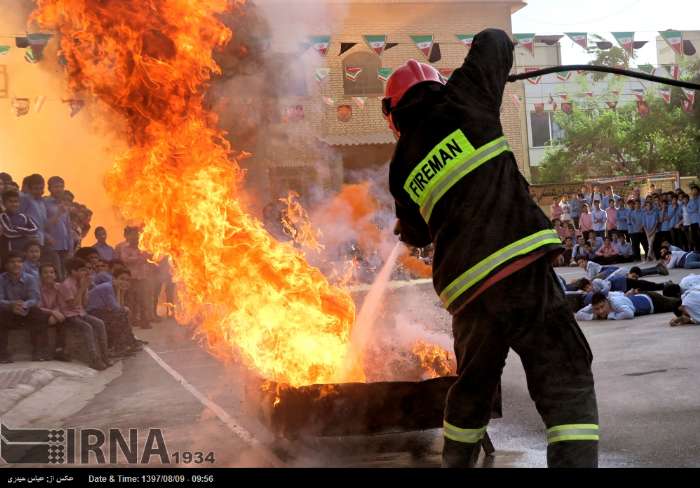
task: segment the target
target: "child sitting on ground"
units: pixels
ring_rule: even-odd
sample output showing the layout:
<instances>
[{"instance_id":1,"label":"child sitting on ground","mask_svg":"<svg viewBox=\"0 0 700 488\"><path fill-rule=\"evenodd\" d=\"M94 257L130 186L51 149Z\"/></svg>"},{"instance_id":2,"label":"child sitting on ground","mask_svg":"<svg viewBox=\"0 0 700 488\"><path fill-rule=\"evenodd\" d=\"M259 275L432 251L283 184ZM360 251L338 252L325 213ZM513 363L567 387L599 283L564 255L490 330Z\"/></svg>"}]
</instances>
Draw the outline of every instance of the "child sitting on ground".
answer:
<instances>
[{"instance_id":1,"label":"child sitting on ground","mask_svg":"<svg viewBox=\"0 0 700 488\"><path fill-rule=\"evenodd\" d=\"M129 287L131 276L129 271L123 268L116 271L113 277L108 277L99 272L95 277L95 286L88 291L87 298L87 313L100 319L105 323L109 348L113 357L122 356L140 350L141 346L133 335L129 320L129 309L119 303L117 296L124 293Z\"/></svg>"},{"instance_id":2,"label":"child sitting on ground","mask_svg":"<svg viewBox=\"0 0 700 488\"><path fill-rule=\"evenodd\" d=\"M32 360L41 361L50 359L47 349L48 338L47 330L49 314L40 309L39 304L40 297L38 282L31 276L22 271L23 255L10 250L5 261L6 272L0 275L0 363L11 363L12 359L8 349L8 334L11 326L29 329L32 346Z\"/></svg>"},{"instance_id":3,"label":"child sitting on ground","mask_svg":"<svg viewBox=\"0 0 700 488\"><path fill-rule=\"evenodd\" d=\"M54 264L50 263L46 263L39 266L40 284L40 307L42 311L50 314L48 324L56 326L56 342L54 355L54 359L64 361L71 361L65 350L65 331L64 327L65 317L61 312L63 305L61 296L58 291L57 274Z\"/></svg>"},{"instance_id":4,"label":"child sitting on ground","mask_svg":"<svg viewBox=\"0 0 700 488\"><path fill-rule=\"evenodd\" d=\"M78 329L85 340L90 356L90 367L99 370L103 370L112 365L109 359L106 330L104 322L96 317L87 314L85 307L87 300L87 292L89 284L88 268L86 262L79 258L72 258L66 261L67 278L57 287L63 301L61 312L65 317L65 326Z\"/></svg>"}]
</instances>

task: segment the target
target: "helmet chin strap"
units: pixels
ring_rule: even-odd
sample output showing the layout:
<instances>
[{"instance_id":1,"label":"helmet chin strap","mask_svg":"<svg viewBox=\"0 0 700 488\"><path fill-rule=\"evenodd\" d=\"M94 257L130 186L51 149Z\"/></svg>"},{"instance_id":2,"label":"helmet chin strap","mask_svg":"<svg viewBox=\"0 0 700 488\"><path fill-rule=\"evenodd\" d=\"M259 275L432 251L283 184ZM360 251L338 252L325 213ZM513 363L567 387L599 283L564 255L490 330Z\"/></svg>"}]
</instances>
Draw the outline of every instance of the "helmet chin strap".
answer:
<instances>
[{"instance_id":1,"label":"helmet chin strap","mask_svg":"<svg viewBox=\"0 0 700 488\"><path fill-rule=\"evenodd\" d=\"M689 89L700 90L700 84L696 83L651 75L646 73L642 73L626 69L605 66L589 65L563 65L512 75L508 77L508 82L513 82L559 72L576 71L584 71L609 73L641 79L658 83Z\"/></svg>"}]
</instances>

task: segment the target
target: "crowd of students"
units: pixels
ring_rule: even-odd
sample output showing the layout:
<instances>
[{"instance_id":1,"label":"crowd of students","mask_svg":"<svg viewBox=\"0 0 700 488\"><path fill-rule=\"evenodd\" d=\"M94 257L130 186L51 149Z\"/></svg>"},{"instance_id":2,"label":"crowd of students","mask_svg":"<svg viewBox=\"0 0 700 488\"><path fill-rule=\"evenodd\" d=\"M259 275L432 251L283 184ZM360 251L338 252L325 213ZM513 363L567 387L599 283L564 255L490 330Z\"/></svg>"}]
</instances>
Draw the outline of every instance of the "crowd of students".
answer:
<instances>
[{"instance_id":1,"label":"crowd of students","mask_svg":"<svg viewBox=\"0 0 700 488\"><path fill-rule=\"evenodd\" d=\"M80 338L92 368L102 370L110 366L113 359L132 354L141 349L143 343L133 335L133 327L152 328L151 323L160 320L157 309L159 295L165 287L167 315L171 314L175 296L167 260L155 264L150 261L150 256L139 248L139 227L125 227L124 241L114 247L108 244L106 231L102 226L94 229L95 243L84 247L82 242L88 235L92 213L86 207L75 202L63 179L55 176L48 179L49 196L44 196L45 182L41 175L35 174L25 177L20 188L7 173L0 173L0 263L4 271L0 276L0 363L12 363L12 352L7 349L10 328L22 328L29 331L32 347L32 360L70 360L66 351L66 332L73 329ZM56 327L55 347L49 350L48 327Z\"/></svg>"},{"instance_id":2,"label":"crowd of students","mask_svg":"<svg viewBox=\"0 0 700 488\"><path fill-rule=\"evenodd\" d=\"M700 324L700 275L689 275L678 284L671 282L657 283L642 279L649 275L668 275L671 268L700 269L700 188L693 183L688 194L680 189L672 192L662 192L652 185L648 194L643 197L638 187L625 196L617 195L611 186L601 193L598 187L582 187L579 193L561 196L552 203L550 210L553 225L562 240L565 250L558 260L558 266L579 266L587 272L585 277L570 283L559 277L568 301L578 320L621 320L649 314L672 312L676 315L671 321L671 326ZM620 267L615 264L642 261L642 249L646 261L655 264L645 267L635 266L629 269Z\"/></svg>"},{"instance_id":3,"label":"crowd of students","mask_svg":"<svg viewBox=\"0 0 700 488\"><path fill-rule=\"evenodd\" d=\"M662 246L673 247L687 252L700 250L700 187L691 184L691 195L680 189L672 192L662 192L652 184L649 193L642 198L639 187L625 197L616 194L612 186L601 193L596 185L591 188L584 186L579 193L558 197L550 207L550 214L554 226L564 243L565 251L559 259L558 266L576 266L581 258L603 264L608 264L638 261L642 260L642 250L647 261L654 261L661 257Z\"/></svg>"}]
</instances>

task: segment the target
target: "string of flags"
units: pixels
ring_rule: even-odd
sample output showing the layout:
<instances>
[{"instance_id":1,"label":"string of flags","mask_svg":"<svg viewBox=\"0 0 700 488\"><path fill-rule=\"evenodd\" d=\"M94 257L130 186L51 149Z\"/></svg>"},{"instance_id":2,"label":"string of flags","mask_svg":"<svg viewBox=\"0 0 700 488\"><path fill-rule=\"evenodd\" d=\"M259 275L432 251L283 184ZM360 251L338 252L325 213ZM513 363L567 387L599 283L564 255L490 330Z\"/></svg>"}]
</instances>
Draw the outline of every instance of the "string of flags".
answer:
<instances>
[{"instance_id":1,"label":"string of flags","mask_svg":"<svg viewBox=\"0 0 700 488\"><path fill-rule=\"evenodd\" d=\"M34 64L40 61L43 57L44 49L53 35L48 33L31 33L24 36L20 36L14 37L15 41L15 47L21 49L25 49L24 59L28 62ZM8 54L12 48L12 45L0 45L0 56Z\"/></svg>"},{"instance_id":2,"label":"string of flags","mask_svg":"<svg viewBox=\"0 0 700 488\"><path fill-rule=\"evenodd\" d=\"M28 115L33 107L34 113L39 113L47 101L57 101L68 105L70 117L73 118L80 112L81 112L85 105L85 101L81 99L47 99L46 96L41 95L36 97L33 102L30 98L22 97L13 97L10 103L11 111L16 117L20 117Z\"/></svg>"},{"instance_id":3,"label":"string of flags","mask_svg":"<svg viewBox=\"0 0 700 488\"><path fill-rule=\"evenodd\" d=\"M534 33L513 33L513 39L514 43L530 52L534 56L535 43L544 43L550 45L558 43L561 38L565 36L578 45L587 50L594 46L601 50L607 50L613 47L613 43L599 36L584 32L566 32L562 35L538 35ZM436 41L433 34L417 34L409 35L412 44L431 62L436 62L441 59L440 44L461 44L469 50L472 46L475 34L466 33L462 34L454 34L456 41ZM406 43L388 42L388 34L367 34L362 36L362 41L352 42L340 42L340 47L338 55L342 55L358 45L364 44L380 56L386 51L398 45ZM681 56L686 55L693 55L697 52L691 41L683 39L682 31L673 30L657 31L675 53ZM630 55L645 45L647 41L635 41L635 31L617 31L611 33L616 43ZM311 47L321 56L327 56L332 39L332 35L317 35L309 37L308 41L300 45L302 53Z\"/></svg>"},{"instance_id":4,"label":"string of flags","mask_svg":"<svg viewBox=\"0 0 700 488\"><path fill-rule=\"evenodd\" d=\"M571 100L571 95L567 93L558 93L548 95L548 103L542 102L537 102L533 103L535 113L544 113L546 105L554 113L560 107L563 112L569 114L573 112L575 100ZM592 101L598 100L602 100L610 110L616 110L619 104L619 98L621 94L619 90L612 90L596 98L592 91L577 93L572 96L580 101L588 99ZM650 114L651 110L648 101L650 92L644 88L634 89L626 95L633 95L639 115L645 117ZM682 88L683 97L680 101L682 110L688 113L692 113L694 109L696 95L695 90ZM667 105L671 104L671 97L672 93L671 89L666 87L658 89L657 93ZM511 95L514 106L519 110L522 106L523 98L518 94ZM561 101L559 105L555 102L555 97Z\"/></svg>"},{"instance_id":5,"label":"string of flags","mask_svg":"<svg viewBox=\"0 0 700 488\"><path fill-rule=\"evenodd\" d=\"M547 75L528 78L527 82L534 85L538 85L546 81L551 81L564 83L572 81L574 75L581 76L589 76L591 73L584 70L578 70L566 72L549 74ZM659 66L655 67L649 64L644 64L637 67L638 71L662 77L671 78L678 80L684 73L679 65L663 66ZM344 65L343 74L345 79L352 82L357 82L365 71L361 66ZM320 67L314 69L314 78L320 84L324 84L329 78L332 72L331 68L325 67ZM377 69L376 76L381 82L386 82L393 72L394 68L390 67L382 67ZM551 66L526 66L522 67L516 67L513 72L517 73L522 71L527 72L531 72ZM445 79L449 79L456 68L440 67L438 70ZM621 77L621 75L613 74L605 74L604 77Z\"/></svg>"}]
</instances>

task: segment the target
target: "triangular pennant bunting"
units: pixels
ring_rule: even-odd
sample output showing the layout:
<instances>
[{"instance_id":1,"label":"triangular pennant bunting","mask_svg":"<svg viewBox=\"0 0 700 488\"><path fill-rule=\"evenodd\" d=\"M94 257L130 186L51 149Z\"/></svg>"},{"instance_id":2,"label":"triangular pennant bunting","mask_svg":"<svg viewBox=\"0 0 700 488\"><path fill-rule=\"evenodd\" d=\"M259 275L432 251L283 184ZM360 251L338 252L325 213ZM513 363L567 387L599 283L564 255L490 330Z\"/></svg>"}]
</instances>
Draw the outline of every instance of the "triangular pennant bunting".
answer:
<instances>
[{"instance_id":1,"label":"triangular pennant bunting","mask_svg":"<svg viewBox=\"0 0 700 488\"><path fill-rule=\"evenodd\" d=\"M63 100L63 103L67 103L70 108L70 116L71 118L78 114L83 108L85 104L84 100L74 99L70 99L66 100Z\"/></svg>"},{"instance_id":2,"label":"triangular pennant bunting","mask_svg":"<svg viewBox=\"0 0 700 488\"><path fill-rule=\"evenodd\" d=\"M386 82L393 72L393 68L389 68L385 67L383 68L379 68L378 71L378 78L382 81Z\"/></svg>"},{"instance_id":3,"label":"triangular pennant bunting","mask_svg":"<svg viewBox=\"0 0 700 488\"><path fill-rule=\"evenodd\" d=\"M671 102L671 90L669 89L660 89L659 92L660 95L666 104L670 104Z\"/></svg>"},{"instance_id":4,"label":"triangular pennant bunting","mask_svg":"<svg viewBox=\"0 0 700 488\"><path fill-rule=\"evenodd\" d=\"M17 117L20 117L28 114L30 110L30 98L16 98L16 97L12 99L11 107L14 113Z\"/></svg>"},{"instance_id":5,"label":"triangular pennant bunting","mask_svg":"<svg viewBox=\"0 0 700 488\"><path fill-rule=\"evenodd\" d=\"M28 46L25 55L25 60L30 63L35 64L43 58L43 53L44 49L52 35L44 33L33 33L27 35Z\"/></svg>"},{"instance_id":6,"label":"triangular pennant bunting","mask_svg":"<svg viewBox=\"0 0 700 488\"><path fill-rule=\"evenodd\" d=\"M473 42L474 36L473 34L457 34L456 36L460 43L461 43L468 49L472 48L471 47Z\"/></svg>"},{"instance_id":7,"label":"triangular pennant bunting","mask_svg":"<svg viewBox=\"0 0 700 488\"><path fill-rule=\"evenodd\" d=\"M400 43L395 43L387 42L384 50L386 51L392 48L397 46Z\"/></svg>"},{"instance_id":8,"label":"triangular pennant bunting","mask_svg":"<svg viewBox=\"0 0 700 488\"><path fill-rule=\"evenodd\" d=\"M655 74L656 69L650 64L643 64L638 66L638 70L651 75Z\"/></svg>"},{"instance_id":9,"label":"triangular pennant bunting","mask_svg":"<svg viewBox=\"0 0 700 488\"><path fill-rule=\"evenodd\" d=\"M526 33L524 34L513 34L514 39L517 44L529 50L534 57L534 45L535 33Z\"/></svg>"},{"instance_id":10,"label":"triangular pennant bunting","mask_svg":"<svg viewBox=\"0 0 700 488\"><path fill-rule=\"evenodd\" d=\"M363 67L347 66L345 68L345 78L353 82L356 82L363 70Z\"/></svg>"},{"instance_id":11,"label":"triangular pennant bunting","mask_svg":"<svg viewBox=\"0 0 700 488\"><path fill-rule=\"evenodd\" d=\"M694 109L694 103L688 100L683 100L681 101L682 109L687 113L692 113Z\"/></svg>"},{"instance_id":12,"label":"triangular pennant bunting","mask_svg":"<svg viewBox=\"0 0 700 488\"><path fill-rule=\"evenodd\" d=\"M386 46L386 41L387 35L365 35L364 39L368 46L379 55L382 54Z\"/></svg>"},{"instance_id":13,"label":"triangular pennant bunting","mask_svg":"<svg viewBox=\"0 0 700 488\"><path fill-rule=\"evenodd\" d=\"M528 82L535 85L539 84L542 78L542 76L536 76L538 77L531 78L527 78ZM530 73L538 70L540 68L534 67L529 67L525 68L525 73Z\"/></svg>"},{"instance_id":14,"label":"triangular pennant bunting","mask_svg":"<svg viewBox=\"0 0 700 488\"><path fill-rule=\"evenodd\" d=\"M364 108L366 103L367 97L352 97L352 99L355 104L358 108L362 109Z\"/></svg>"},{"instance_id":15,"label":"triangular pennant bunting","mask_svg":"<svg viewBox=\"0 0 700 488\"><path fill-rule=\"evenodd\" d=\"M341 45L339 55L343 54L358 44L356 43L341 42Z\"/></svg>"},{"instance_id":16,"label":"triangular pennant bunting","mask_svg":"<svg viewBox=\"0 0 700 488\"><path fill-rule=\"evenodd\" d=\"M638 102L639 101L644 101L645 95L645 90L643 89L633 89L634 94Z\"/></svg>"},{"instance_id":17,"label":"triangular pennant bunting","mask_svg":"<svg viewBox=\"0 0 700 488\"><path fill-rule=\"evenodd\" d=\"M442 76L446 79L449 79L452 74L454 71L454 69L452 68L438 68L438 70Z\"/></svg>"},{"instance_id":18,"label":"triangular pennant bunting","mask_svg":"<svg viewBox=\"0 0 700 488\"><path fill-rule=\"evenodd\" d=\"M322 68L316 68L315 73L315 77L316 81L320 83L326 80L328 77L330 73L330 68L324 67L320 67Z\"/></svg>"},{"instance_id":19,"label":"triangular pennant bunting","mask_svg":"<svg viewBox=\"0 0 700 488\"><path fill-rule=\"evenodd\" d=\"M637 103L637 110L641 117L645 117L649 115L650 111L650 109L648 103L644 100L639 100L638 98Z\"/></svg>"},{"instance_id":20,"label":"triangular pennant bunting","mask_svg":"<svg viewBox=\"0 0 700 488\"><path fill-rule=\"evenodd\" d=\"M565 33L571 40L582 47L587 50L588 48L588 34L585 32L575 32L571 33Z\"/></svg>"},{"instance_id":21,"label":"triangular pennant bunting","mask_svg":"<svg viewBox=\"0 0 700 488\"><path fill-rule=\"evenodd\" d=\"M561 81L567 81L571 79L572 73L570 72L566 72L564 73L558 73L556 74L556 78Z\"/></svg>"},{"instance_id":22,"label":"triangular pennant bunting","mask_svg":"<svg viewBox=\"0 0 700 488\"><path fill-rule=\"evenodd\" d=\"M39 46L30 46L26 49L24 57L27 62L31 64L35 64L39 62L39 61L43 55L43 47Z\"/></svg>"},{"instance_id":23,"label":"triangular pennant bunting","mask_svg":"<svg viewBox=\"0 0 700 488\"><path fill-rule=\"evenodd\" d=\"M631 56L633 55L634 51L634 32L612 32L612 34L615 38L619 45Z\"/></svg>"},{"instance_id":24,"label":"triangular pennant bunting","mask_svg":"<svg viewBox=\"0 0 700 488\"><path fill-rule=\"evenodd\" d=\"M696 96L695 90L691 89L682 88L682 90L687 100L692 104L694 104L695 100L695 94Z\"/></svg>"},{"instance_id":25,"label":"triangular pennant bunting","mask_svg":"<svg viewBox=\"0 0 700 488\"><path fill-rule=\"evenodd\" d=\"M674 64L671 69L671 75L675 80L679 80L681 74L681 70L679 65L678 64Z\"/></svg>"},{"instance_id":26,"label":"triangular pennant bunting","mask_svg":"<svg viewBox=\"0 0 700 488\"><path fill-rule=\"evenodd\" d=\"M426 58L430 56L430 54L433 44L433 35L411 35L410 37L416 46L426 57Z\"/></svg>"},{"instance_id":27,"label":"triangular pennant bunting","mask_svg":"<svg viewBox=\"0 0 700 488\"><path fill-rule=\"evenodd\" d=\"M45 46L48 42L52 36L52 34L42 33L33 33L27 35L28 42L30 46Z\"/></svg>"},{"instance_id":28,"label":"triangular pennant bunting","mask_svg":"<svg viewBox=\"0 0 700 488\"><path fill-rule=\"evenodd\" d=\"M441 60L442 56L441 57L441 52L440 43L436 42L435 41L432 46L428 59L429 63L435 63Z\"/></svg>"},{"instance_id":29,"label":"triangular pennant bunting","mask_svg":"<svg viewBox=\"0 0 700 488\"><path fill-rule=\"evenodd\" d=\"M11 46L7 45L0 45L0 55L7 55L10 50Z\"/></svg>"},{"instance_id":30,"label":"triangular pennant bunting","mask_svg":"<svg viewBox=\"0 0 700 488\"><path fill-rule=\"evenodd\" d=\"M659 32L661 36L676 54L683 56L683 39L682 32L678 31L670 30Z\"/></svg>"},{"instance_id":31,"label":"triangular pennant bunting","mask_svg":"<svg viewBox=\"0 0 700 488\"><path fill-rule=\"evenodd\" d=\"M331 36L327 35L322 35L318 36L310 36L309 41L310 39L311 46L322 56L326 56L330 43Z\"/></svg>"}]
</instances>

